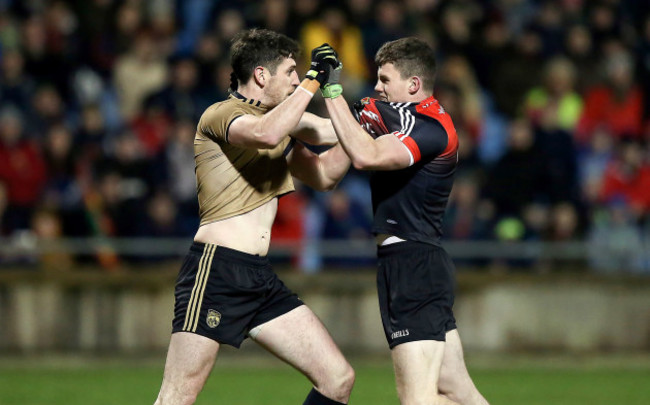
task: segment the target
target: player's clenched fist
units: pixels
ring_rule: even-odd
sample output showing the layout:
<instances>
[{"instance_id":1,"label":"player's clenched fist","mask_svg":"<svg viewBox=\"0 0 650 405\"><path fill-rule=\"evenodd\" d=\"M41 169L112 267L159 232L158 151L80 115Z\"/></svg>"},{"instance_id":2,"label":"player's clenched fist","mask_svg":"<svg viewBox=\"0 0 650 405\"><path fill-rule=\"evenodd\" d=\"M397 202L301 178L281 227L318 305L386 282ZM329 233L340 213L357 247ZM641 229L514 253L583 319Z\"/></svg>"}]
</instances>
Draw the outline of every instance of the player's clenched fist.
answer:
<instances>
[{"instance_id":1,"label":"player's clenched fist","mask_svg":"<svg viewBox=\"0 0 650 405\"><path fill-rule=\"evenodd\" d=\"M311 61L310 70L307 72L306 77L313 80L317 80L321 86L327 82L330 75L330 71L334 70L339 64L338 56L335 50L328 44L324 42L324 44L312 50L311 55Z\"/></svg>"},{"instance_id":2,"label":"player's clenched fist","mask_svg":"<svg viewBox=\"0 0 650 405\"><path fill-rule=\"evenodd\" d=\"M330 70L329 74L326 81L321 84L321 92L324 98L335 98L339 96L342 92L342 87L339 83L341 73L343 68L343 64L337 60L337 65L333 67L327 66Z\"/></svg>"}]
</instances>

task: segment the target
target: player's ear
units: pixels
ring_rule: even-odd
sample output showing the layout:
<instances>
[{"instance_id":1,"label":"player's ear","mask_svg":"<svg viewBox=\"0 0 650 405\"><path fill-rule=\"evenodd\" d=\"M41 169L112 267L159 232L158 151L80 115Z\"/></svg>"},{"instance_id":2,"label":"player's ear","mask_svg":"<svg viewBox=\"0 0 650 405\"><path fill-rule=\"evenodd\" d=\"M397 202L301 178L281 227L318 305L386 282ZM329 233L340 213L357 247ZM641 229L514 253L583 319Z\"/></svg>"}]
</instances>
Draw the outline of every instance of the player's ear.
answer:
<instances>
[{"instance_id":1,"label":"player's ear","mask_svg":"<svg viewBox=\"0 0 650 405\"><path fill-rule=\"evenodd\" d=\"M263 88L265 85L265 77L266 79L265 71L264 67L260 66L257 66L254 71L253 75L255 82L259 87Z\"/></svg>"},{"instance_id":2,"label":"player's ear","mask_svg":"<svg viewBox=\"0 0 650 405\"><path fill-rule=\"evenodd\" d=\"M418 92L421 87L422 83L420 78L416 76L414 76L409 79L409 85L408 90L410 94L414 94Z\"/></svg>"}]
</instances>

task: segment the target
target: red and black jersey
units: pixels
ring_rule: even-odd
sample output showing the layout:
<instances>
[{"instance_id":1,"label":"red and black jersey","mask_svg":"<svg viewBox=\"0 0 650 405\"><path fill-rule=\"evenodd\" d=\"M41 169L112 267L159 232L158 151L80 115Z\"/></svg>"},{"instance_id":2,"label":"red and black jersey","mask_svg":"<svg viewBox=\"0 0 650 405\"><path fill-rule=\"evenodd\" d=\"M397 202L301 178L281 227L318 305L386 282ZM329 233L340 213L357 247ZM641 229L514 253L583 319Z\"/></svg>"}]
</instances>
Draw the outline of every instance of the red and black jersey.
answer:
<instances>
[{"instance_id":1,"label":"red and black jersey","mask_svg":"<svg viewBox=\"0 0 650 405\"><path fill-rule=\"evenodd\" d=\"M371 189L374 215L373 232L393 235L409 240L440 245L442 219L453 183L453 178L458 160L458 139L451 119L435 98L430 97L419 103L395 103L366 98L355 104L353 110L355 116L364 129L373 137L384 136L397 136L411 155L411 165L405 169L390 171L374 171L371 177Z\"/></svg>"}]
</instances>

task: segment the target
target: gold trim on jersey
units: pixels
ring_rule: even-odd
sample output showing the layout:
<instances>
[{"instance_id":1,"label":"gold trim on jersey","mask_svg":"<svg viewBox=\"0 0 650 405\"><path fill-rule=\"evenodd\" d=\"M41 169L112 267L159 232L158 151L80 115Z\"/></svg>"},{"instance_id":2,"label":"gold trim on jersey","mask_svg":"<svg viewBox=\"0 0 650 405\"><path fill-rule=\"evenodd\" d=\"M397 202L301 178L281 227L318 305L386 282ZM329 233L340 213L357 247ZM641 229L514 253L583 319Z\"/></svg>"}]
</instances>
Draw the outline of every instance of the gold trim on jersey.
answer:
<instances>
[{"instance_id":1,"label":"gold trim on jersey","mask_svg":"<svg viewBox=\"0 0 650 405\"><path fill-rule=\"evenodd\" d=\"M217 245L211 244L205 244L203 253L200 260L196 277L189 302L182 331L191 332L196 332L200 315L200 311L209 275L212 262Z\"/></svg>"}]
</instances>

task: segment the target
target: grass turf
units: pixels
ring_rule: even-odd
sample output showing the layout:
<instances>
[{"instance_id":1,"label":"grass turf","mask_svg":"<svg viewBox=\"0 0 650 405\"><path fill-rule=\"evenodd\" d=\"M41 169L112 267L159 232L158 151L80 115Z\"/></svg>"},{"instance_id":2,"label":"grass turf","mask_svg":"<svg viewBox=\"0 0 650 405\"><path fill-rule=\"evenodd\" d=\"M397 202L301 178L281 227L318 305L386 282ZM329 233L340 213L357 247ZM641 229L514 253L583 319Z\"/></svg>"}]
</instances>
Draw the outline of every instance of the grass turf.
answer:
<instances>
[{"instance_id":1,"label":"grass turf","mask_svg":"<svg viewBox=\"0 0 650 405\"><path fill-rule=\"evenodd\" d=\"M484 364L470 369L474 381L492 405L553 405L650 404L650 365L628 365L624 362L619 364L581 365L570 362L558 366L534 361L519 361L509 366L504 362L494 367ZM162 365L147 364L92 361L88 364L77 364L60 366L44 365L0 364L0 405L97 405L152 404L160 384ZM247 360L242 363L232 360L224 364L217 364L196 404L269 405L301 404L311 385L299 373L280 363L264 361L260 365ZM357 380L350 403L362 405L397 404L391 365L387 362L357 361L352 361L357 373Z\"/></svg>"}]
</instances>

